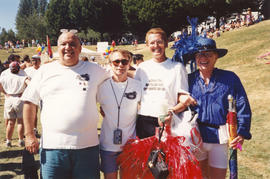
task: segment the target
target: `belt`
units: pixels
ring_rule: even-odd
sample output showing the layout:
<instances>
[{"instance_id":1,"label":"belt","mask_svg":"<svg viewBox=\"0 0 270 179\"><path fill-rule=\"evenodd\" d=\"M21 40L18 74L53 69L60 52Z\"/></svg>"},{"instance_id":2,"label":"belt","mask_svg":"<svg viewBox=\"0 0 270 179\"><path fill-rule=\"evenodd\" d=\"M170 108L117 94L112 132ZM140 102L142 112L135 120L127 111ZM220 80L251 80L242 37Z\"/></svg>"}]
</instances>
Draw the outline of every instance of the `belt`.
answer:
<instances>
[{"instance_id":1,"label":"belt","mask_svg":"<svg viewBox=\"0 0 270 179\"><path fill-rule=\"evenodd\" d=\"M21 97L22 95L22 93L18 94L7 94L7 96L17 97Z\"/></svg>"},{"instance_id":2,"label":"belt","mask_svg":"<svg viewBox=\"0 0 270 179\"><path fill-rule=\"evenodd\" d=\"M197 123L200 125L210 127L217 129L219 129L219 125L211 124L204 122L200 121L200 119L197 119Z\"/></svg>"}]
</instances>

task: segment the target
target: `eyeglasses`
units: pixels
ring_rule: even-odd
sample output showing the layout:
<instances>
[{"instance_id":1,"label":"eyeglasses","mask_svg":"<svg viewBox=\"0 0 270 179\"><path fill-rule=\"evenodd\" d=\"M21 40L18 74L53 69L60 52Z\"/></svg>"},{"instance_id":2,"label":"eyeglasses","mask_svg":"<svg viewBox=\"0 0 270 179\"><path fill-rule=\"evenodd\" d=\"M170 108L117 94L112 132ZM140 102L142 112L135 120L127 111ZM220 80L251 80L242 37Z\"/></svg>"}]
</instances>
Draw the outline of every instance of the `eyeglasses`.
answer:
<instances>
[{"instance_id":1,"label":"eyeglasses","mask_svg":"<svg viewBox=\"0 0 270 179\"><path fill-rule=\"evenodd\" d=\"M70 32L75 34L79 32L78 31L77 29L60 29L60 32L63 33Z\"/></svg>"},{"instance_id":2,"label":"eyeglasses","mask_svg":"<svg viewBox=\"0 0 270 179\"><path fill-rule=\"evenodd\" d=\"M209 58L213 56L214 54L214 52L199 52L201 53L196 53L195 56L195 58L200 58L204 57Z\"/></svg>"},{"instance_id":3,"label":"eyeglasses","mask_svg":"<svg viewBox=\"0 0 270 179\"><path fill-rule=\"evenodd\" d=\"M119 66L120 62L121 62L122 65L128 65L129 61L130 60L124 59L119 59L112 61L112 62L114 66Z\"/></svg>"}]
</instances>

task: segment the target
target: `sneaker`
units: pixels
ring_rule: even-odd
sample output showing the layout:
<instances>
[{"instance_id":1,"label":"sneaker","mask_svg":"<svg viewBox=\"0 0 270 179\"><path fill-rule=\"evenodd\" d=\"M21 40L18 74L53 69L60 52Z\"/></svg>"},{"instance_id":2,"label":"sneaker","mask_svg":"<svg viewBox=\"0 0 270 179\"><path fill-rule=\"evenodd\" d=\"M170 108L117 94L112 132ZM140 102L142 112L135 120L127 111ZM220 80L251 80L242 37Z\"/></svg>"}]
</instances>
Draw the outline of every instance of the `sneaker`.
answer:
<instances>
[{"instance_id":1,"label":"sneaker","mask_svg":"<svg viewBox=\"0 0 270 179\"><path fill-rule=\"evenodd\" d=\"M6 147L12 147L10 140L9 142L6 142Z\"/></svg>"},{"instance_id":2,"label":"sneaker","mask_svg":"<svg viewBox=\"0 0 270 179\"><path fill-rule=\"evenodd\" d=\"M25 145L25 144L23 140L19 140L19 145L20 147L24 147Z\"/></svg>"}]
</instances>

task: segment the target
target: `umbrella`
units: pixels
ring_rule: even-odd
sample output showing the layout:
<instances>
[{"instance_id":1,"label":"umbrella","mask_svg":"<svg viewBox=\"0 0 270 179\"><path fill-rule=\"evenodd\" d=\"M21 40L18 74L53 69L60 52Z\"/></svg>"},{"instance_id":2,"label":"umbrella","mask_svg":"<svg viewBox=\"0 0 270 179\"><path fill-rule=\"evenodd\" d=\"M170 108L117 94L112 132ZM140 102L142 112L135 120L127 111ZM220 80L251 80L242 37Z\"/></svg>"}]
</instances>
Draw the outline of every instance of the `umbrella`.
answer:
<instances>
[{"instance_id":1,"label":"umbrella","mask_svg":"<svg viewBox=\"0 0 270 179\"><path fill-rule=\"evenodd\" d=\"M229 143L235 138L237 137L237 116L236 112L235 101L232 96L233 95L228 95L229 108L228 111L227 118L227 122L229 137ZM229 161L230 175L230 179L236 179L238 178L237 160L237 149L230 148L229 151Z\"/></svg>"},{"instance_id":2,"label":"umbrella","mask_svg":"<svg viewBox=\"0 0 270 179\"><path fill-rule=\"evenodd\" d=\"M199 163L194 156L188 149L188 147L182 145L185 139L183 136L173 137L170 133L170 127L166 126L164 131L162 135L161 140L159 140L159 130L156 130L156 136L149 137L144 139L134 139L130 140L124 145L122 153L119 155L118 160L121 170L122 178L131 178L149 179L154 178L147 164L150 153L154 150L159 149L163 151L165 155L165 162L167 165L169 170L169 174L167 178L171 178L186 179L190 178L195 179L201 179L202 177L201 171L199 165Z\"/></svg>"}]
</instances>

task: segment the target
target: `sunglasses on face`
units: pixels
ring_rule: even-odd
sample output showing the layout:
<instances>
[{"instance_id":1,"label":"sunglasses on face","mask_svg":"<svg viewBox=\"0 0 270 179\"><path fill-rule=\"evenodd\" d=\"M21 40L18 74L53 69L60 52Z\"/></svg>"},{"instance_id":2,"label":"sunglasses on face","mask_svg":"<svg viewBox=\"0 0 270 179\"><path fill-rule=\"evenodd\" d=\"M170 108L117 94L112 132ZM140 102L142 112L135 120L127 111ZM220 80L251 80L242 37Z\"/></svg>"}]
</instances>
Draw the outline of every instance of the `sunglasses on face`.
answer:
<instances>
[{"instance_id":1,"label":"sunglasses on face","mask_svg":"<svg viewBox=\"0 0 270 179\"><path fill-rule=\"evenodd\" d=\"M117 66L121 63L123 65L128 65L129 61L130 60L124 59L118 59L111 62L114 64L112 65Z\"/></svg>"},{"instance_id":2,"label":"sunglasses on face","mask_svg":"<svg viewBox=\"0 0 270 179\"><path fill-rule=\"evenodd\" d=\"M204 57L209 58L213 56L215 54L212 52L199 52L201 53L196 53L195 56L195 58L200 58Z\"/></svg>"}]
</instances>

